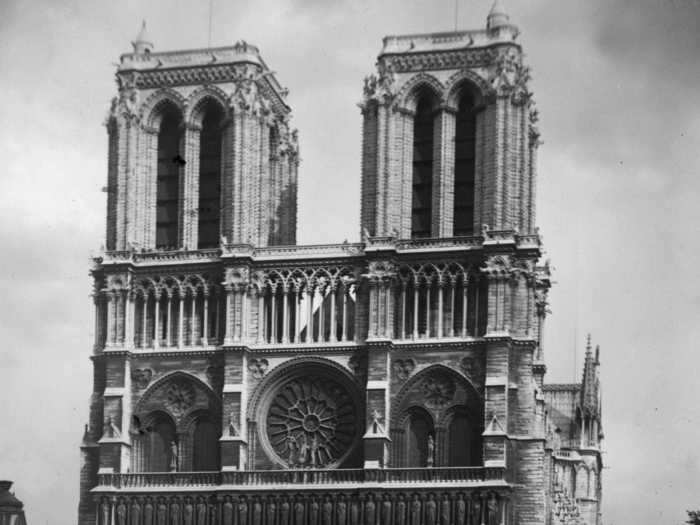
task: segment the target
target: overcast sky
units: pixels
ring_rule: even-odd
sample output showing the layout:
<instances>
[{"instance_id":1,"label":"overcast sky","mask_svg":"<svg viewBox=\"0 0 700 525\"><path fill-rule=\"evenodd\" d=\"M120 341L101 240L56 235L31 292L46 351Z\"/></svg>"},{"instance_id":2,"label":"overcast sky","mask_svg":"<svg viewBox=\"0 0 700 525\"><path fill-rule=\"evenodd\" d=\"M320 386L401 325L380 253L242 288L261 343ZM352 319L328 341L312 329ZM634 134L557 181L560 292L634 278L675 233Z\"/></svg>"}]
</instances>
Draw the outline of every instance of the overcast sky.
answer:
<instances>
[{"instance_id":1,"label":"overcast sky","mask_svg":"<svg viewBox=\"0 0 700 525\"><path fill-rule=\"evenodd\" d=\"M555 273L545 343L549 382L579 382L585 334L590 331L601 350L605 432L604 515L606 524L680 524L686 508L700 507L699 273L700 131L700 3L696 0L594 1L512 0L503 2L522 32L521 39L530 65L544 143L539 154L538 223ZM0 7L0 257L3 300L0 310L0 478L14 479L16 494L25 502L29 524L75 524L77 515L80 443L91 387L92 303L90 297L89 254L104 242L107 135L102 123L116 89L112 73L119 54L127 51L144 17L157 51L207 46L207 3L179 0L139 2L40 0L29 2L2 0ZM212 46L229 45L242 38L257 45L282 84L290 88L289 100L300 135L299 243L323 243L359 239L360 113L358 108L363 76L371 72L384 35L454 29L454 0L341 1L337 0L213 0ZM491 0L459 1L459 28L482 28Z\"/></svg>"}]
</instances>

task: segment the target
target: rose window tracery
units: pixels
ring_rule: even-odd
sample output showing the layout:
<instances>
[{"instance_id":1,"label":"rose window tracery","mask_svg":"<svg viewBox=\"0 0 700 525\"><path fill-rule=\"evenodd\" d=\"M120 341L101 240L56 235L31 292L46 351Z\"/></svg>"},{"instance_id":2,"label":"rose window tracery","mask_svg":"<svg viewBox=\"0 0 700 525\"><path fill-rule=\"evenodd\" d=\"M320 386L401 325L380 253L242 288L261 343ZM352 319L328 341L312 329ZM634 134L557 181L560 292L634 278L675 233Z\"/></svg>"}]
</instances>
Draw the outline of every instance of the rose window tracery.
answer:
<instances>
[{"instance_id":1,"label":"rose window tracery","mask_svg":"<svg viewBox=\"0 0 700 525\"><path fill-rule=\"evenodd\" d=\"M357 431L356 423L357 417L355 404L346 389L334 380L323 376L307 375L290 380L276 390L269 405L266 418L267 437L272 449L279 458L290 467L323 468L339 464L348 454L356 439Z\"/></svg>"},{"instance_id":2,"label":"rose window tracery","mask_svg":"<svg viewBox=\"0 0 700 525\"><path fill-rule=\"evenodd\" d=\"M174 415L179 416L188 410L194 403L196 394L193 385L188 382L182 381L177 381L170 384L167 388L165 395L165 405Z\"/></svg>"}]
</instances>

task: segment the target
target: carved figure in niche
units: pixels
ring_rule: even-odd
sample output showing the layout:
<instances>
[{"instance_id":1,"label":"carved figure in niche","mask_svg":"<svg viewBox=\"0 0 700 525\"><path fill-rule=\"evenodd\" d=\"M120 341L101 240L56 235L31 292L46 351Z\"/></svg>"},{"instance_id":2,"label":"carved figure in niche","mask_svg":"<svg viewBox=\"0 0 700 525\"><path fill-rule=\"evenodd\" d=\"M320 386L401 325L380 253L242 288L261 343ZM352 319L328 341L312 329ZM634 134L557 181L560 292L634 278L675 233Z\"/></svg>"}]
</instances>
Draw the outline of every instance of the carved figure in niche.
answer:
<instances>
[{"instance_id":1,"label":"carved figure in niche","mask_svg":"<svg viewBox=\"0 0 700 525\"><path fill-rule=\"evenodd\" d=\"M351 525L359 525L360 513L360 506L359 502L356 498L352 498L350 504L350 519Z\"/></svg>"},{"instance_id":2,"label":"carved figure in niche","mask_svg":"<svg viewBox=\"0 0 700 525\"><path fill-rule=\"evenodd\" d=\"M149 497L146 502L143 513L144 517L143 525L153 525L153 505ZM136 520L135 523L139 523Z\"/></svg>"},{"instance_id":3,"label":"carved figure in niche","mask_svg":"<svg viewBox=\"0 0 700 525\"><path fill-rule=\"evenodd\" d=\"M201 497L199 497L196 506L196 515L197 525L206 525L206 505Z\"/></svg>"},{"instance_id":4,"label":"carved figure in niche","mask_svg":"<svg viewBox=\"0 0 700 525\"><path fill-rule=\"evenodd\" d=\"M187 497L184 508L183 515L184 521L184 525L193 525L194 513L194 509L191 500Z\"/></svg>"},{"instance_id":5,"label":"carved figure in niche","mask_svg":"<svg viewBox=\"0 0 700 525\"><path fill-rule=\"evenodd\" d=\"M280 525L288 525L289 521L290 513L290 503L285 499L281 505L280 512Z\"/></svg>"},{"instance_id":6,"label":"carved figure in niche","mask_svg":"<svg viewBox=\"0 0 700 525\"><path fill-rule=\"evenodd\" d=\"M234 422L235 417L233 413L229 418L228 427L227 426L228 434L231 437L238 437L240 434L239 430L237 426Z\"/></svg>"},{"instance_id":7,"label":"carved figure in niche","mask_svg":"<svg viewBox=\"0 0 700 525\"><path fill-rule=\"evenodd\" d=\"M433 435L429 433L428 437L427 448L427 467L434 467L435 445Z\"/></svg>"},{"instance_id":8,"label":"carved figure in niche","mask_svg":"<svg viewBox=\"0 0 700 525\"><path fill-rule=\"evenodd\" d=\"M339 499L336 506L337 522L340 524L345 524L346 522L347 510L347 506L344 495L340 495Z\"/></svg>"},{"instance_id":9,"label":"carved figure in niche","mask_svg":"<svg viewBox=\"0 0 700 525\"><path fill-rule=\"evenodd\" d=\"M239 523L247 523L248 511L248 505L246 499L243 497L239 499L237 507L238 507L238 515Z\"/></svg>"},{"instance_id":10,"label":"carved figure in niche","mask_svg":"<svg viewBox=\"0 0 700 525\"><path fill-rule=\"evenodd\" d=\"M450 525L450 503L449 498L447 494L443 494L442 497L440 507L440 525Z\"/></svg>"},{"instance_id":11,"label":"carved figure in niche","mask_svg":"<svg viewBox=\"0 0 700 525\"><path fill-rule=\"evenodd\" d=\"M499 506L495 494L491 493L489 498L487 502L487 517L488 515L487 525L499 525L500 522L499 517Z\"/></svg>"},{"instance_id":12,"label":"carved figure in niche","mask_svg":"<svg viewBox=\"0 0 700 525\"><path fill-rule=\"evenodd\" d=\"M370 493L367 500L365 504L365 510L364 514L365 518L365 523L372 525L374 525L376 518L376 506L374 500L374 496Z\"/></svg>"},{"instance_id":13,"label":"carved figure in niche","mask_svg":"<svg viewBox=\"0 0 700 525\"><path fill-rule=\"evenodd\" d=\"M192 384L186 381L181 380L172 382L167 388L165 395L165 399L164 403L166 408L172 413L177 416L181 415L186 411L194 404L196 395L195 390Z\"/></svg>"},{"instance_id":14,"label":"carved figure in niche","mask_svg":"<svg viewBox=\"0 0 700 525\"><path fill-rule=\"evenodd\" d=\"M296 523L304 523L304 504L301 500L297 500L294 507L295 509L295 517Z\"/></svg>"},{"instance_id":15,"label":"carved figure in niche","mask_svg":"<svg viewBox=\"0 0 700 525\"><path fill-rule=\"evenodd\" d=\"M126 518L127 510L123 500L121 500L117 506L116 510L117 524L120 525L126 525Z\"/></svg>"},{"instance_id":16,"label":"carved figure in niche","mask_svg":"<svg viewBox=\"0 0 700 525\"><path fill-rule=\"evenodd\" d=\"M381 520L382 524L388 525L391 523L392 507L392 503L389 495L384 493L383 497L381 515Z\"/></svg>"},{"instance_id":17,"label":"carved figure in niche","mask_svg":"<svg viewBox=\"0 0 700 525\"><path fill-rule=\"evenodd\" d=\"M113 438L118 438L122 436L120 430L114 422L110 415L105 421L104 425L103 432L104 437Z\"/></svg>"},{"instance_id":18,"label":"carved figure in niche","mask_svg":"<svg viewBox=\"0 0 700 525\"><path fill-rule=\"evenodd\" d=\"M106 498L104 499L103 499L100 506L102 511L103 520L102 522L106 524L110 523L110 504Z\"/></svg>"},{"instance_id":19,"label":"carved figure in niche","mask_svg":"<svg viewBox=\"0 0 700 525\"><path fill-rule=\"evenodd\" d=\"M437 515L437 506L433 496L431 494L426 502L425 507L426 525L436 525Z\"/></svg>"},{"instance_id":20,"label":"carved figure in niche","mask_svg":"<svg viewBox=\"0 0 700 525\"><path fill-rule=\"evenodd\" d=\"M393 365L393 368L397 378L401 381L405 381L411 374L415 368L415 361L412 359L406 359L404 360L396 360Z\"/></svg>"},{"instance_id":21,"label":"carved figure in niche","mask_svg":"<svg viewBox=\"0 0 700 525\"><path fill-rule=\"evenodd\" d=\"M418 494L414 494L411 503L411 508L410 512L411 516L411 525L421 525L421 502L419 498Z\"/></svg>"},{"instance_id":22,"label":"carved figure in niche","mask_svg":"<svg viewBox=\"0 0 700 525\"><path fill-rule=\"evenodd\" d=\"M170 471L175 473L178 469L178 449L177 445L175 441L171 441L170 446L171 457L170 460Z\"/></svg>"},{"instance_id":23,"label":"carved figure in niche","mask_svg":"<svg viewBox=\"0 0 700 525\"><path fill-rule=\"evenodd\" d=\"M276 505L275 500L271 497L269 497L267 502L266 509L267 512L266 523L271 524L275 524L276 512Z\"/></svg>"},{"instance_id":24,"label":"carved figure in niche","mask_svg":"<svg viewBox=\"0 0 700 525\"><path fill-rule=\"evenodd\" d=\"M326 495L324 499L323 507L322 511L323 521L323 525L331 525L332 521L332 515L333 505L328 495Z\"/></svg>"},{"instance_id":25,"label":"carved figure in niche","mask_svg":"<svg viewBox=\"0 0 700 525\"><path fill-rule=\"evenodd\" d=\"M396 525L405 525L406 507L406 502L403 494L400 494L397 504L396 515Z\"/></svg>"},{"instance_id":26,"label":"carved figure in niche","mask_svg":"<svg viewBox=\"0 0 700 525\"><path fill-rule=\"evenodd\" d=\"M256 498L253 505L253 525L261 525L262 521L262 513L263 511L261 502Z\"/></svg>"},{"instance_id":27,"label":"carved figure in niche","mask_svg":"<svg viewBox=\"0 0 700 525\"><path fill-rule=\"evenodd\" d=\"M160 500L158 505L157 512L157 525L166 525L167 506L163 500Z\"/></svg>"},{"instance_id":28,"label":"carved figure in niche","mask_svg":"<svg viewBox=\"0 0 700 525\"><path fill-rule=\"evenodd\" d=\"M423 380L422 387L426 406L435 408L444 406L452 400L455 393L456 387L454 381L449 377L443 374L432 372Z\"/></svg>"},{"instance_id":29,"label":"carved figure in niche","mask_svg":"<svg viewBox=\"0 0 700 525\"><path fill-rule=\"evenodd\" d=\"M223 507L222 516L223 514L223 525L233 525L233 504L229 496L227 496L224 502Z\"/></svg>"},{"instance_id":30,"label":"carved figure in niche","mask_svg":"<svg viewBox=\"0 0 700 525\"><path fill-rule=\"evenodd\" d=\"M482 523L482 509L481 498L479 494L475 494L472 498L472 503L471 507L472 515L472 522L477 523Z\"/></svg>"},{"instance_id":31,"label":"carved figure in niche","mask_svg":"<svg viewBox=\"0 0 700 525\"><path fill-rule=\"evenodd\" d=\"M141 508L137 501L133 501L131 506L130 521L133 524L138 524L140 521Z\"/></svg>"},{"instance_id":32,"label":"carved figure in niche","mask_svg":"<svg viewBox=\"0 0 700 525\"><path fill-rule=\"evenodd\" d=\"M466 514L467 510L466 507L466 503L463 498L463 494L460 494L456 502L455 506L456 524L459 525L465 525L466 519Z\"/></svg>"},{"instance_id":33,"label":"carved figure in niche","mask_svg":"<svg viewBox=\"0 0 700 525\"><path fill-rule=\"evenodd\" d=\"M177 501L174 500L171 504L170 509L170 519L171 525L180 525L180 507Z\"/></svg>"},{"instance_id":34,"label":"carved figure in niche","mask_svg":"<svg viewBox=\"0 0 700 525\"><path fill-rule=\"evenodd\" d=\"M319 504L318 500L314 498L310 504L309 515L309 525L317 525L318 521L319 511Z\"/></svg>"}]
</instances>

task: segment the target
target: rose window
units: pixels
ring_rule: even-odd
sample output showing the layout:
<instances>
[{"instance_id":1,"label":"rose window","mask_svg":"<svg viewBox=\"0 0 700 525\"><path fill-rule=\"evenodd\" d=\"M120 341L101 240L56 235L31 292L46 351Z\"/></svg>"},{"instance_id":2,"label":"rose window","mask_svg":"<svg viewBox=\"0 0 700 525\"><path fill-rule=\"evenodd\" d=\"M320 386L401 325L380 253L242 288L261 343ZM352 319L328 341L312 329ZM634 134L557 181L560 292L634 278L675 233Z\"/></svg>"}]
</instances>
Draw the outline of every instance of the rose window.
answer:
<instances>
[{"instance_id":1,"label":"rose window","mask_svg":"<svg viewBox=\"0 0 700 525\"><path fill-rule=\"evenodd\" d=\"M266 420L267 436L270 445L278 458L291 467L323 468L338 465L348 455L357 435L357 417L355 405L346 389L334 380L319 376L309 375L288 381L276 390L269 405Z\"/></svg>"}]
</instances>

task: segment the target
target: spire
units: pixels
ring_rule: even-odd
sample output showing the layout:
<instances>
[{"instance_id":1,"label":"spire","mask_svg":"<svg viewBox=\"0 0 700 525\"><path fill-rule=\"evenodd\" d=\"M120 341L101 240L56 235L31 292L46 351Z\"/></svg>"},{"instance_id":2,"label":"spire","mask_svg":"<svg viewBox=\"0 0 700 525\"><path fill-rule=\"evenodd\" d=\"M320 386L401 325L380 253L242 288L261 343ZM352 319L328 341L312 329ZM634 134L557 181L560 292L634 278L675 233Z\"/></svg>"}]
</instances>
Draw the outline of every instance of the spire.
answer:
<instances>
[{"instance_id":1,"label":"spire","mask_svg":"<svg viewBox=\"0 0 700 525\"><path fill-rule=\"evenodd\" d=\"M590 332L587 337L586 352L585 356L581 397L581 402L582 406L588 413L593 414L597 413L598 403L598 392L599 388L598 369L598 365L599 347L596 347L596 355L595 360L592 352L591 337Z\"/></svg>"},{"instance_id":2,"label":"spire","mask_svg":"<svg viewBox=\"0 0 700 525\"><path fill-rule=\"evenodd\" d=\"M509 17L502 5L500 0L495 0L487 18L487 29L490 30L498 28L498 27L510 25Z\"/></svg>"},{"instance_id":3,"label":"spire","mask_svg":"<svg viewBox=\"0 0 700 525\"><path fill-rule=\"evenodd\" d=\"M146 29L146 22L147 21L143 20L140 30L136 38L132 43L134 49L134 53L139 54L150 53L153 49L153 43L151 42Z\"/></svg>"}]
</instances>

